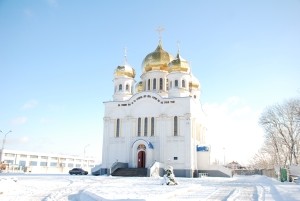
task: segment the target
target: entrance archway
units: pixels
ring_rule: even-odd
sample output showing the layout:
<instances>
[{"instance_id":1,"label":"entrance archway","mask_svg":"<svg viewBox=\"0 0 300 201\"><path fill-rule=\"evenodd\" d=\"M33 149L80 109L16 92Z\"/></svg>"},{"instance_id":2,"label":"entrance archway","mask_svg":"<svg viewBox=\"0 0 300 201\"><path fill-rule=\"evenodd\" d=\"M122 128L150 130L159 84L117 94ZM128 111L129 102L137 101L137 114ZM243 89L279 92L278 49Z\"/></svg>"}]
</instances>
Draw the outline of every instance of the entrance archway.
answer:
<instances>
[{"instance_id":1,"label":"entrance archway","mask_svg":"<svg viewBox=\"0 0 300 201\"><path fill-rule=\"evenodd\" d=\"M138 152L137 163L137 167L140 168L145 168L146 155L145 151L140 151Z\"/></svg>"}]
</instances>

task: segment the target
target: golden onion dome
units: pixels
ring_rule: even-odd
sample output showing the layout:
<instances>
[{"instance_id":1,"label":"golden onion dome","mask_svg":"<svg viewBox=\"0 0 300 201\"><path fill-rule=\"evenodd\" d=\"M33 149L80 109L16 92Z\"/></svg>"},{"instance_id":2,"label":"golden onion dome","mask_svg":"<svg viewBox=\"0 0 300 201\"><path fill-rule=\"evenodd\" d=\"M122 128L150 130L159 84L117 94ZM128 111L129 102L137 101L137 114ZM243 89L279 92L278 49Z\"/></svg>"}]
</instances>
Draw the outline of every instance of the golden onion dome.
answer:
<instances>
[{"instance_id":1,"label":"golden onion dome","mask_svg":"<svg viewBox=\"0 0 300 201\"><path fill-rule=\"evenodd\" d=\"M191 81L189 83L189 88L192 89L200 89L200 83L198 79L191 74Z\"/></svg>"},{"instance_id":2,"label":"golden onion dome","mask_svg":"<svg viewBox=\"0 0 300 201\"><path fill-rule=\"evenodd\" d=\"M120 76L125 76L133 78L135 77L135 71L125 60L125 64L123 65L117 66L116 71L115 69L114 75L119 77Z\"/></svg>"},{"instance_id":3,"label":"golden onion dome","mask_svg":"<svg viewBox=\"0 0 300 201\"><path fill-rule=\"evenodd\" d=\"M173 56L164 50L162 47L161 40L154 52L149 53L144 59L142 63L143 72L146 72L154 70L163 70L168 71L168 66L169 62L173 60Z\"/></svg>"},{"instance_id":4,"label":"golden onion dome","mask_svg":"<svg viewBox=\"0 0 300 201\"><path fill-rule=\"evenodd\" d=\"M181 72L185 72L189 73L190 71L190 67L188 62L180 56L179 52L178 51L176 58L169 63L169 72L173 72L176 71Z\"/></svg>"},{"instance_id":5,"label":"golden onion dome","mask_svg":"<svg viewBox=\"0 0 300 201\"><path fill-rule=\"evenodd\" d=\"M136 86L136 91L138 92L142 92L143 90L143 82L142 81L138 82L138 84Z\"/></svg>"}]
</instances>

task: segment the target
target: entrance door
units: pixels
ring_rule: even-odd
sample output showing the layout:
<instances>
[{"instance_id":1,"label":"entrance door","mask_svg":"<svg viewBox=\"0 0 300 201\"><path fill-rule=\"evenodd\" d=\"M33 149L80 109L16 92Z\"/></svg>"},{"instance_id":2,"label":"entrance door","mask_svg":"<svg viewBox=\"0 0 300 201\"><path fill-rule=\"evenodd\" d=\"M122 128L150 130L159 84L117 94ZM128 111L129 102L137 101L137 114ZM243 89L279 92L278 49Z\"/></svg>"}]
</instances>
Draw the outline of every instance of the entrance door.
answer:
<instances>
[{"instance_id":1,"label":"entrance door","mask_svg":"<svg viewBox=\"0 0 300 201\"><path fill-rule=\"evenodd\" d=\"M138 162L137 160L138 164L138 168L145 168L145 164L146 158L145 151L139 151L138 154L138 159L137 157Z\"/></svg>"}]
</instances>

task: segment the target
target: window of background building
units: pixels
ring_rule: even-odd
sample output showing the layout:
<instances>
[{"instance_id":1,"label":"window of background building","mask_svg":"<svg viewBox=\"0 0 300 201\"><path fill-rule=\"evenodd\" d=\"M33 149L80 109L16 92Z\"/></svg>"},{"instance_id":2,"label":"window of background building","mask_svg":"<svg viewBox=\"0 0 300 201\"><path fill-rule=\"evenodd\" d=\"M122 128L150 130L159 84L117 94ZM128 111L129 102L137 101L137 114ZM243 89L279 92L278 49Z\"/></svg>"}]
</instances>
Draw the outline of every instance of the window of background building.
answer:
<instances>
[{"instance_id":1,"label":"window of background building","mask_svg":"<svg viewBox=\"0 0 300 201\"><path fill-rule=\"evenodd\" d=\"M15 154L11 153L5 153L5 156L8 157L15 157Z\"/></svg>"},{"instance_id":2,"label":"window of background building","mask_svg":"<svg viewBox=\"0 0 300 201\"><path fill-rule=\"evenodd\" d=\"M37 161L29 161L29 166L37 166Z\"/></svg>"},{"instance_id":3,"label":"window of background building","mask_svg":"<svg viewBox=\"0 0 300 201\"><path fill-rule=\"evenodd\" d=\"M12 164L15 162L12 160L5 160L5 163Z\"/></svg>"},{"instance_id":4,"label":"window of background building","mask_svg":"<svg viewBox=\"0 0 300 201\"><path fill-rule=\"evenodd\" d=\"M20 160L19 162L19 166L24 167L26 166L26 161L24 161Z\"/></svg>"},{"instance_id":5,"label":"window of background building","mask_svg":"<svg viewBox=\"0 0 300 201\"><path fill-rule=\"evenodd\" d=\"M38 156L36 155L30 155L30 158L38 158Z\"/></svg>"}]
</instances>

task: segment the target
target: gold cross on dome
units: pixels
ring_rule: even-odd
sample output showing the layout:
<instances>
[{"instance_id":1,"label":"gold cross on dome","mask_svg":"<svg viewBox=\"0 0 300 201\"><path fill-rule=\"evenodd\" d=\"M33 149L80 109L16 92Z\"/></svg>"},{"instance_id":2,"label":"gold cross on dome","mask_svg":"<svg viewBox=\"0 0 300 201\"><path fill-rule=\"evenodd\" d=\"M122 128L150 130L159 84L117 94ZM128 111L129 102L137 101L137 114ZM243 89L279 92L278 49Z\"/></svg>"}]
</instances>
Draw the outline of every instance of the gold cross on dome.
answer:
<instances>
[{"instance_id":1,"label":"gold cross on dome","mask_svg":"<svg viewBox=\"0 0 300 201\"><path fill-rule=\"evenodd\" d=\"M161 36L163 31L166 30L162 27L160 26L155 30L158 32L159 36L159 40L161 40L162 36Z\"/></svg>"},{"instance_id":2,"label":"gold cross on dome","mask_svg":"<svg viewBox=\"0 0 300 201\"><path fill-rule=\"evenodd\" d=\"M180 52L180 41L177 41L177 43L178 55Z\"/></svg>"},{"instance_id":3,"label":"gold cross on dome","mask_svg":"<svg viewBox=\"0 0 300 201\"><path fill-rule=\"evenodd\" d=\"M128 48L124 47L124 54L125 64L127 61L127 49Z\"/></svg>"}]
</instances>

